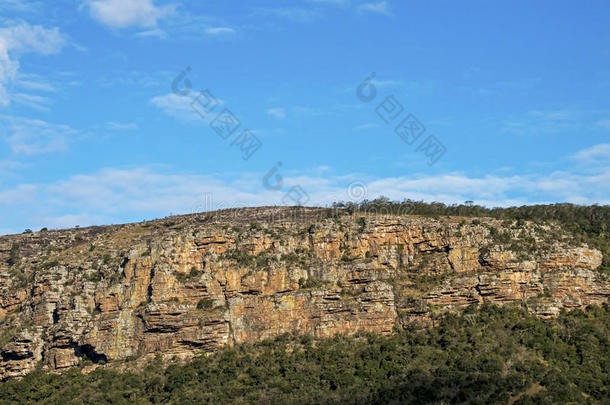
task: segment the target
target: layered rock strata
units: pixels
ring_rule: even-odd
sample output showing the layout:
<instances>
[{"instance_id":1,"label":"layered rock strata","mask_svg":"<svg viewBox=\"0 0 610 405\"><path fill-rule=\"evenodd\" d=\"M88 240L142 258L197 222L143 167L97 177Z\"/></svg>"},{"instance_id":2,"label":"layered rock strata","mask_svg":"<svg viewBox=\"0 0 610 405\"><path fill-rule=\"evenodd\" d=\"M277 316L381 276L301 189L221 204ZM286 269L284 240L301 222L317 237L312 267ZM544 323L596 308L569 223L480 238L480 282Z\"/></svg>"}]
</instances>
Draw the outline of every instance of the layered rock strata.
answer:
<instances>
[{"instance_id":1,"label":"layered rock strata","mask_svg":"<svg viewBox=\"0 0 610 405\"><path fill-rule=\"evenodd\" d=\"M439 314L483 302L502 304L520 302L541 317L556 316L561 310L608 302L610 283L596 270L603 260L600 251L575 243L557 224L519 224L488 219L443 218L437 219L412 216L349 215L324 209L268 207L204 213L135 224L54 231L0 237L0 379L23 376L38 367L51 371L60 371L85 362L94 366L140 361L160 353L166 357L189 358L202 351L212 351L224 345L256 341L291 332L319 337L366 332L388 334L410 322L432 323Z\"/></svg>"}]
</instances>

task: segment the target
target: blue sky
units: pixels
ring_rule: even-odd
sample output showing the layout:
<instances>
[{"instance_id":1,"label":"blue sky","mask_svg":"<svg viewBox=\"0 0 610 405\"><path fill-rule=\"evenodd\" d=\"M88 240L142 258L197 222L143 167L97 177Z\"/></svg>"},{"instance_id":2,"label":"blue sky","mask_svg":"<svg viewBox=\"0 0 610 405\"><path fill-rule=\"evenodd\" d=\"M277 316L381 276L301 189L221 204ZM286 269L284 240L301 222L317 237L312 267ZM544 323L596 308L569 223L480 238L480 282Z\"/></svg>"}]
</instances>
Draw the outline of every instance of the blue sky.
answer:
<instances>
[{"instance_id":1,"label":"blue sky","mask_svg":"<svg viewBox=\"0 0 610 405\"><path fill-rule=\"evenodd\" d=\"M562 1L441 1L301 0L285 1L67 0L45 1L3 0L0 4L0 234L33 229L128 222L190 212L238 206L291 204L296 200L309 206L381 196L453 203L469 200L489 206L560 202L609 204L610 200L610 46L609 3L605 1L572 2ZM224 139L211 127L213 119L227 108L241 125ZM396 126L411 114L426 130L408 143L395 133ZM218 106L202 118L191 104L205 89ZM358 97L357 89L373 72L375 76L363 89L376 88L376 97L368 102ZM176 93L171 85L188 66L187 82L179 79ZM240 150L239 138L261 147Z\"/></svg>"}]
</instances>

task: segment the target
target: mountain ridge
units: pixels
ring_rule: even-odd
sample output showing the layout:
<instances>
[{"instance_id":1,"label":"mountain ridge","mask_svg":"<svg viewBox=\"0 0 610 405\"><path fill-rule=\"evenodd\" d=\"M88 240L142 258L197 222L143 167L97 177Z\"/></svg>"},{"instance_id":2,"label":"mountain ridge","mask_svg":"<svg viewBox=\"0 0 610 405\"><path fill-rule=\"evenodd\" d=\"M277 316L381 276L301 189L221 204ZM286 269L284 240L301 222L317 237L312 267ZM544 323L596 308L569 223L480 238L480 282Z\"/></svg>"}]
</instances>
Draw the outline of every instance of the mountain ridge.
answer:
<instances>
[{"instance_id":1,"label":"mountain ridge","mask_svg":"<svg viewBox=\"0 0 610 405\"><path fill-rule=\"evenodd\" d=\"M158 354L185 359L229 345L251 343L291 332L320 338L369 332L386 335L413 322L432 325L441 314L485 302L500 304L521 302L537 317L554 317L564 310L605 303L610 293L608 279L599 271L604 254L578 241L559 224L503 219L380 214L342 208L256 207L177 216L147 222L0 236L0 376L4 379L24 376L37 368L60 372L87 360L93 363L90 368L141 363Z\"/></svg>"}]
</instances>

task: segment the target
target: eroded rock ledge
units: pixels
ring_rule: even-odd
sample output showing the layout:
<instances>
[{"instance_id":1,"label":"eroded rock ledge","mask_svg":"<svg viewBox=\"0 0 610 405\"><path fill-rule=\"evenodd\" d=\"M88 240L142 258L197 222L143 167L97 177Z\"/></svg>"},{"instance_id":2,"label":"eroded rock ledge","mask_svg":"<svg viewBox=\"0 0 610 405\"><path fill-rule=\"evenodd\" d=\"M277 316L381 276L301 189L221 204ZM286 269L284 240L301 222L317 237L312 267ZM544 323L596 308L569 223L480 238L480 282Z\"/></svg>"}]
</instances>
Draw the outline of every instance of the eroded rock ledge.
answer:
<instances>
[{"instance_id":1,"label":"eroded rock ledge","mask_svg":"<svg viewBox=\"0 0 610 405\"><path fill-rule=\"evenodd\" d=\"M292 331L322 337L366 331L387 334L411 321L430 323L440 313L487 301L497 303L524 302L534 314L544 317L557 315L560 311L608 301L610 285L597 270L603 258L599 251L575 244L558 226L482 219L447 218L437 219L409 216L346 215L323 209L266 207L191 215L135 224L56 231L0 237L0 379L22 376L38 367L57 372L89 359L95 365L145 360L158 353L170 357L189 358L202 351L212 351L222 345L251 342Z\"/></svg>"}]
</instances>

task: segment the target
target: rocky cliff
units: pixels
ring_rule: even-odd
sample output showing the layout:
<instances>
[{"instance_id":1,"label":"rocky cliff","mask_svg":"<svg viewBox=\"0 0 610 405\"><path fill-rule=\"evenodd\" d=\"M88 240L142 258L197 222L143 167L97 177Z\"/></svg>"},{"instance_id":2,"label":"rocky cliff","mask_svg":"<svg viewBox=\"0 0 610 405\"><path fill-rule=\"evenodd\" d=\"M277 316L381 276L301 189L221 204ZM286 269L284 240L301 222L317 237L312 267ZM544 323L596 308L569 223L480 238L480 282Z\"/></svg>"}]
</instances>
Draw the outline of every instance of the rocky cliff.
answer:
<instances>
[{"instance_id":1,"label":"rocky cliff","mask_svg":"<svg viewBox=\"0 0 610 405\"><path fill-rule=\"evenodd\" d=\"M289 332L324 337L368 331L387 335L410 322L433 323L438 314L485 301L501 304L520 301L541 318L557 315L561 310L606 302L610 293L610 284L596 269L601 265L602 253L577 243L557 225L487 219L445 218L437 219L413 216L351 215L326 209L270 207L230 210L176 217L135 224L31 233L0 237L0 378L20 377L38 368L57 372L81 363L92 369L103 364L137 364L159 353L166 357L188 358L202 351L212 351L223 345L256 341Z\"/></svg>"}]
</instances>

